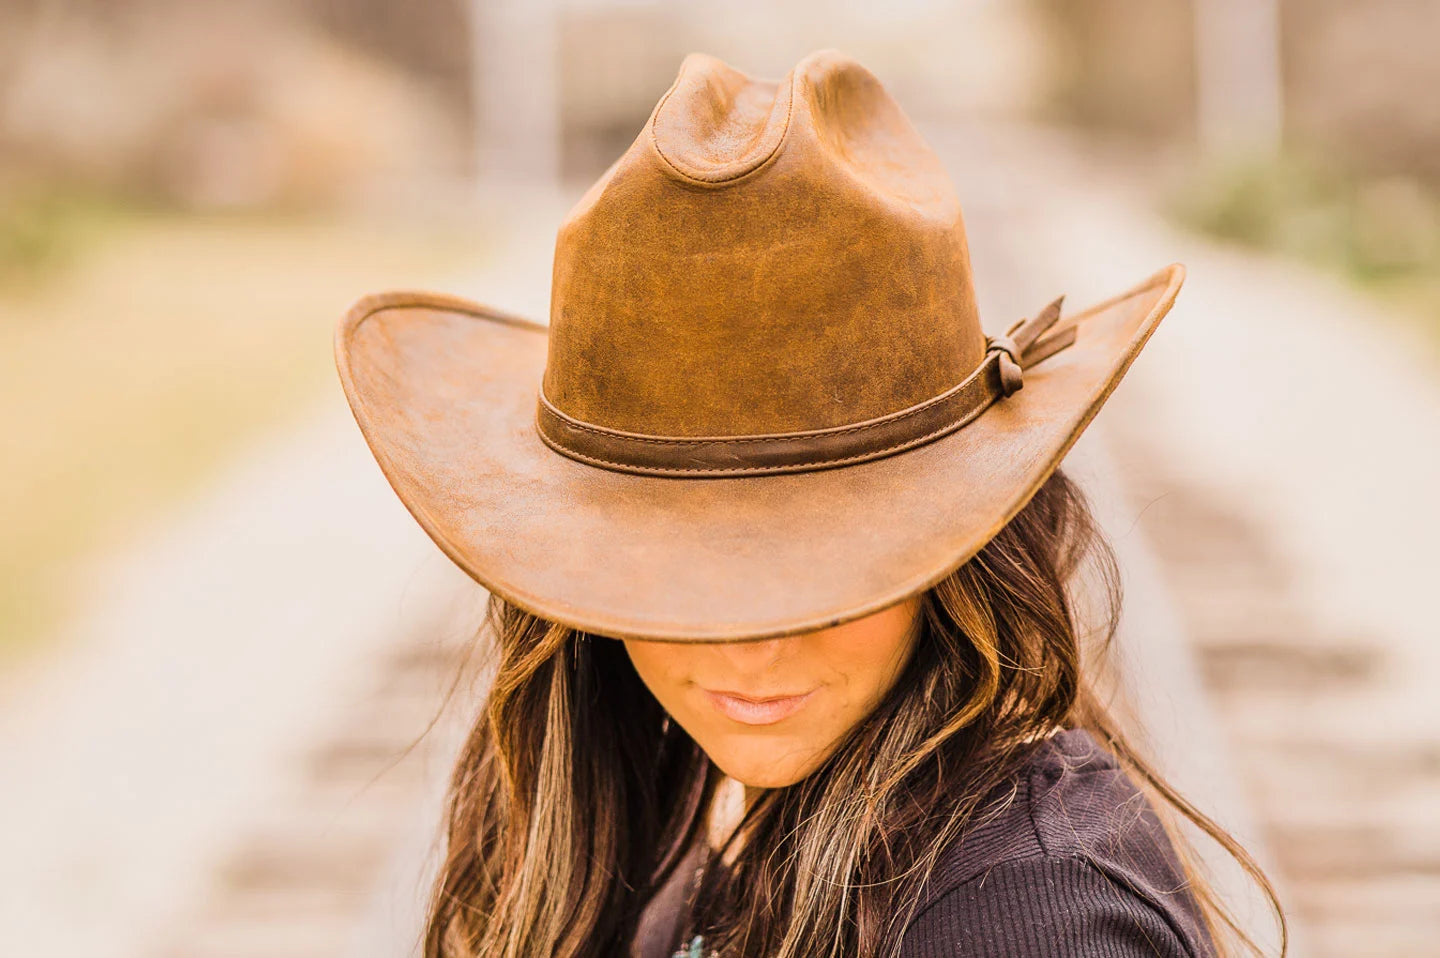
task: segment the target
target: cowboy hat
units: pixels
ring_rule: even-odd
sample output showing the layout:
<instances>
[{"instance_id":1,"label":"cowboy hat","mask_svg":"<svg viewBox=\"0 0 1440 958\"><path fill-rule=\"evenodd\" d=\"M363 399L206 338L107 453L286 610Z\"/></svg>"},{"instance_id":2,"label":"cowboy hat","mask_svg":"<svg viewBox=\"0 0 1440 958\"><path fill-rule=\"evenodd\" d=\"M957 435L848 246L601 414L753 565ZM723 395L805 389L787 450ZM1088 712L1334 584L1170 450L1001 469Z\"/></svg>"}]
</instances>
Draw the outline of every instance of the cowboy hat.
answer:
<instances>
[{"instance_id":1,"label":"cowboy hat","mask_svg":"<svg viewBox=\"0 0 1440 958\"><path fill-rule=\"evenodd\" d=\"M780 83L756 80L708 56L690 55L635 142L583 196L558 229L549 326L452 296L394 291L361 299L344 318L335 336L339 376L362 433L396 493L442 551L488 590L544 618L601 636L715 642L779 636L833 626L880 610L938 581L976 553L1030 499L1098 411L1176 298L1185 270L1176 263L1097 305L1063 318L1059 301L991 336L978 317L960 205L939 161L871 72L835 51L805 57Z\"/></svg>"}]
</instances>

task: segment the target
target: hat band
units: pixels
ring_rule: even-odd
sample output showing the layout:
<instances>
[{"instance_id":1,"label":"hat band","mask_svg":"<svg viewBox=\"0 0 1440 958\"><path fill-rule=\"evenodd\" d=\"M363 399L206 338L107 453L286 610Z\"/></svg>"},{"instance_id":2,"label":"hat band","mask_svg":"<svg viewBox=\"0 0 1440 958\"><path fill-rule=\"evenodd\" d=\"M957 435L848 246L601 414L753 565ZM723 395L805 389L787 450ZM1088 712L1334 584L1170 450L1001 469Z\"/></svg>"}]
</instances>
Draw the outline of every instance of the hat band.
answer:
<instances>
[{"instance_id":1,"label":"hat band","mask_svg":"<svg viewBox=\"0 0 1440 958\"><path fill-rule=\"evenodd\" d=\"M541 439L553 450L586 464L622 472L699 478L796 472L835 467L876 459L931 442L970 423L995 402L1023 387L1022 371L1074 343L1077 327L1069 326L1040 341L1039 336L1059 319L1061 299L1057 299L1033 319L1021 319L1001 337L986 337L987 353L981 364L965 380L940 395L894 413L852 424L806 431L740 436L706 437L659 436L620 431L575 419L556 408L540 389L535 423Z\"/></svg>"}]
</instances>

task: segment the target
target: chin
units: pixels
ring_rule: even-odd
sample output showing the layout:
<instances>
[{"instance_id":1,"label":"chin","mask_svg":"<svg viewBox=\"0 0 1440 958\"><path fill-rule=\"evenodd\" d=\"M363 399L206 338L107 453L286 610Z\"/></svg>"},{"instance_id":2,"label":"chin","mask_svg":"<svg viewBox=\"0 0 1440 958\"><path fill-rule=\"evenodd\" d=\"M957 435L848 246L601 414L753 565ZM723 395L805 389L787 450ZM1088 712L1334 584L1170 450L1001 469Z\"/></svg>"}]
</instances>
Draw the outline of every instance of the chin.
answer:
<instances>
[{"instance_id":1,"label":"chin","mask_svg":"<svg viewBox=\"0 0 1440 958\"><path fill-rule=\"evenodd\" d=\"M729 776L747 787L762 789L784 788L797 783L805 776L801 775L790 775L776 774L772 771L757 770L754 774L737 773L725 772Z\"/></svg>"},{"instance_id":2,"label":"chin","mask_svg":"<svg viewBox=\"0 0 1440 958\"><path fill-rule=\"evenodd\" d=\"M775 757L759 756L726 756L719 758L712 755L711 760L728 776L748 787L768 789L788 787L799 782L812 771L812 763L801 764L793 761L778 761Z\"/></svg>"}]
</instances>

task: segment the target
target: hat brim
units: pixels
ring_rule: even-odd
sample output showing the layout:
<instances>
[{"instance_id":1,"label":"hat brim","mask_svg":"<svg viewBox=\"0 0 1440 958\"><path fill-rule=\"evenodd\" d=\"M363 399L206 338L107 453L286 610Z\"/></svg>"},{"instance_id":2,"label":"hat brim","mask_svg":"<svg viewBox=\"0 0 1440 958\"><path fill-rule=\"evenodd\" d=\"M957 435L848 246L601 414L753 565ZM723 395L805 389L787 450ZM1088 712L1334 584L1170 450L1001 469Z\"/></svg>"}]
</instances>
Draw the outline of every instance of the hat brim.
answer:
<instances>
[{"instance_id":1,"label":"hat brim","mask_svg":"<svg viewBox=\"0 0 1440 958\"><path fill-rule=\"evenodd\" d=\"M681 641L721 641L778 636L830 627L880 610L934 584L975 554L1032 497L1098 411L1175 300L1185 273L1176 263L1120 294L1061 321L1079 324L1076 344L1025 371L1023 387L962 428L927 444L877 460L816 471L728 478L678 478L622 473L579 463L547 447L534 428L536 399L547 356L547 327L457 298L427 293L386 293L358 301L336 331L336 358L343 386L361 431L393 489L426 532L469 576L503 598L546 619L603 636Z\"/></svg>"}]
</instances>

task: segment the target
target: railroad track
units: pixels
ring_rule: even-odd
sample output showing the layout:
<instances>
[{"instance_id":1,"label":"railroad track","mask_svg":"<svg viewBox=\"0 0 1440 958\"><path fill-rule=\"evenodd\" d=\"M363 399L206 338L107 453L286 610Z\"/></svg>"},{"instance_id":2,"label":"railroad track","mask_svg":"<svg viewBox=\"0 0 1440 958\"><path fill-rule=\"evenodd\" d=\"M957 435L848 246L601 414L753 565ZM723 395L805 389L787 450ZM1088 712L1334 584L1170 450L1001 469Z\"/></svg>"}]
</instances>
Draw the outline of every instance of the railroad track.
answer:
<instances>
[{"instance_id":1,"label":"railroad track","mask_svg":"<svg viewBox=\"0 0 1440 958\"><path fill-rule=\"evenodd\" d=\"M260 810L195 897L188 919L167 933L149 952L156 958L322 958L374 953L400 958L405 951L371 950L385 934L404 938L409 930L392 928L377 920L403 914L423 893L418 881L386 882L396 863L421 857L410 850L418 833L427 832L435 819L426 811L442 784L454 739L454 716L464 708L463 692L442 712L445 693L462 664L469 634L462 626L427 621L373 662L367 683L357 688L326 731L296 753L292 777L273 802Z\"/></svg>"},{"instance_id":2,"label":"railroad track","mask_svg":"<svg viewBox=\"0 0 1440 958\"><path fill-rule=\"evenodd\" d=\"M1285 903L1303 930L1305 953L1320 958L1397 958L1440 954L1440 821L1435 800L1440 793L1440 723L1390 724L1394 697L1416 695L1415 676L1407 673L1403 654L1377 634L1337 631L1311 613L1290 560L1269 533L1264 518L1194 475L1185 475L1146 438L1156 435L1142 403L1125 403L1110 420L1111 447L1126 478L1126 493L1158 561L1202 666L1204 682L1222 720L1245 789L1288 897Z\"/></svg>"}]
</instances>

